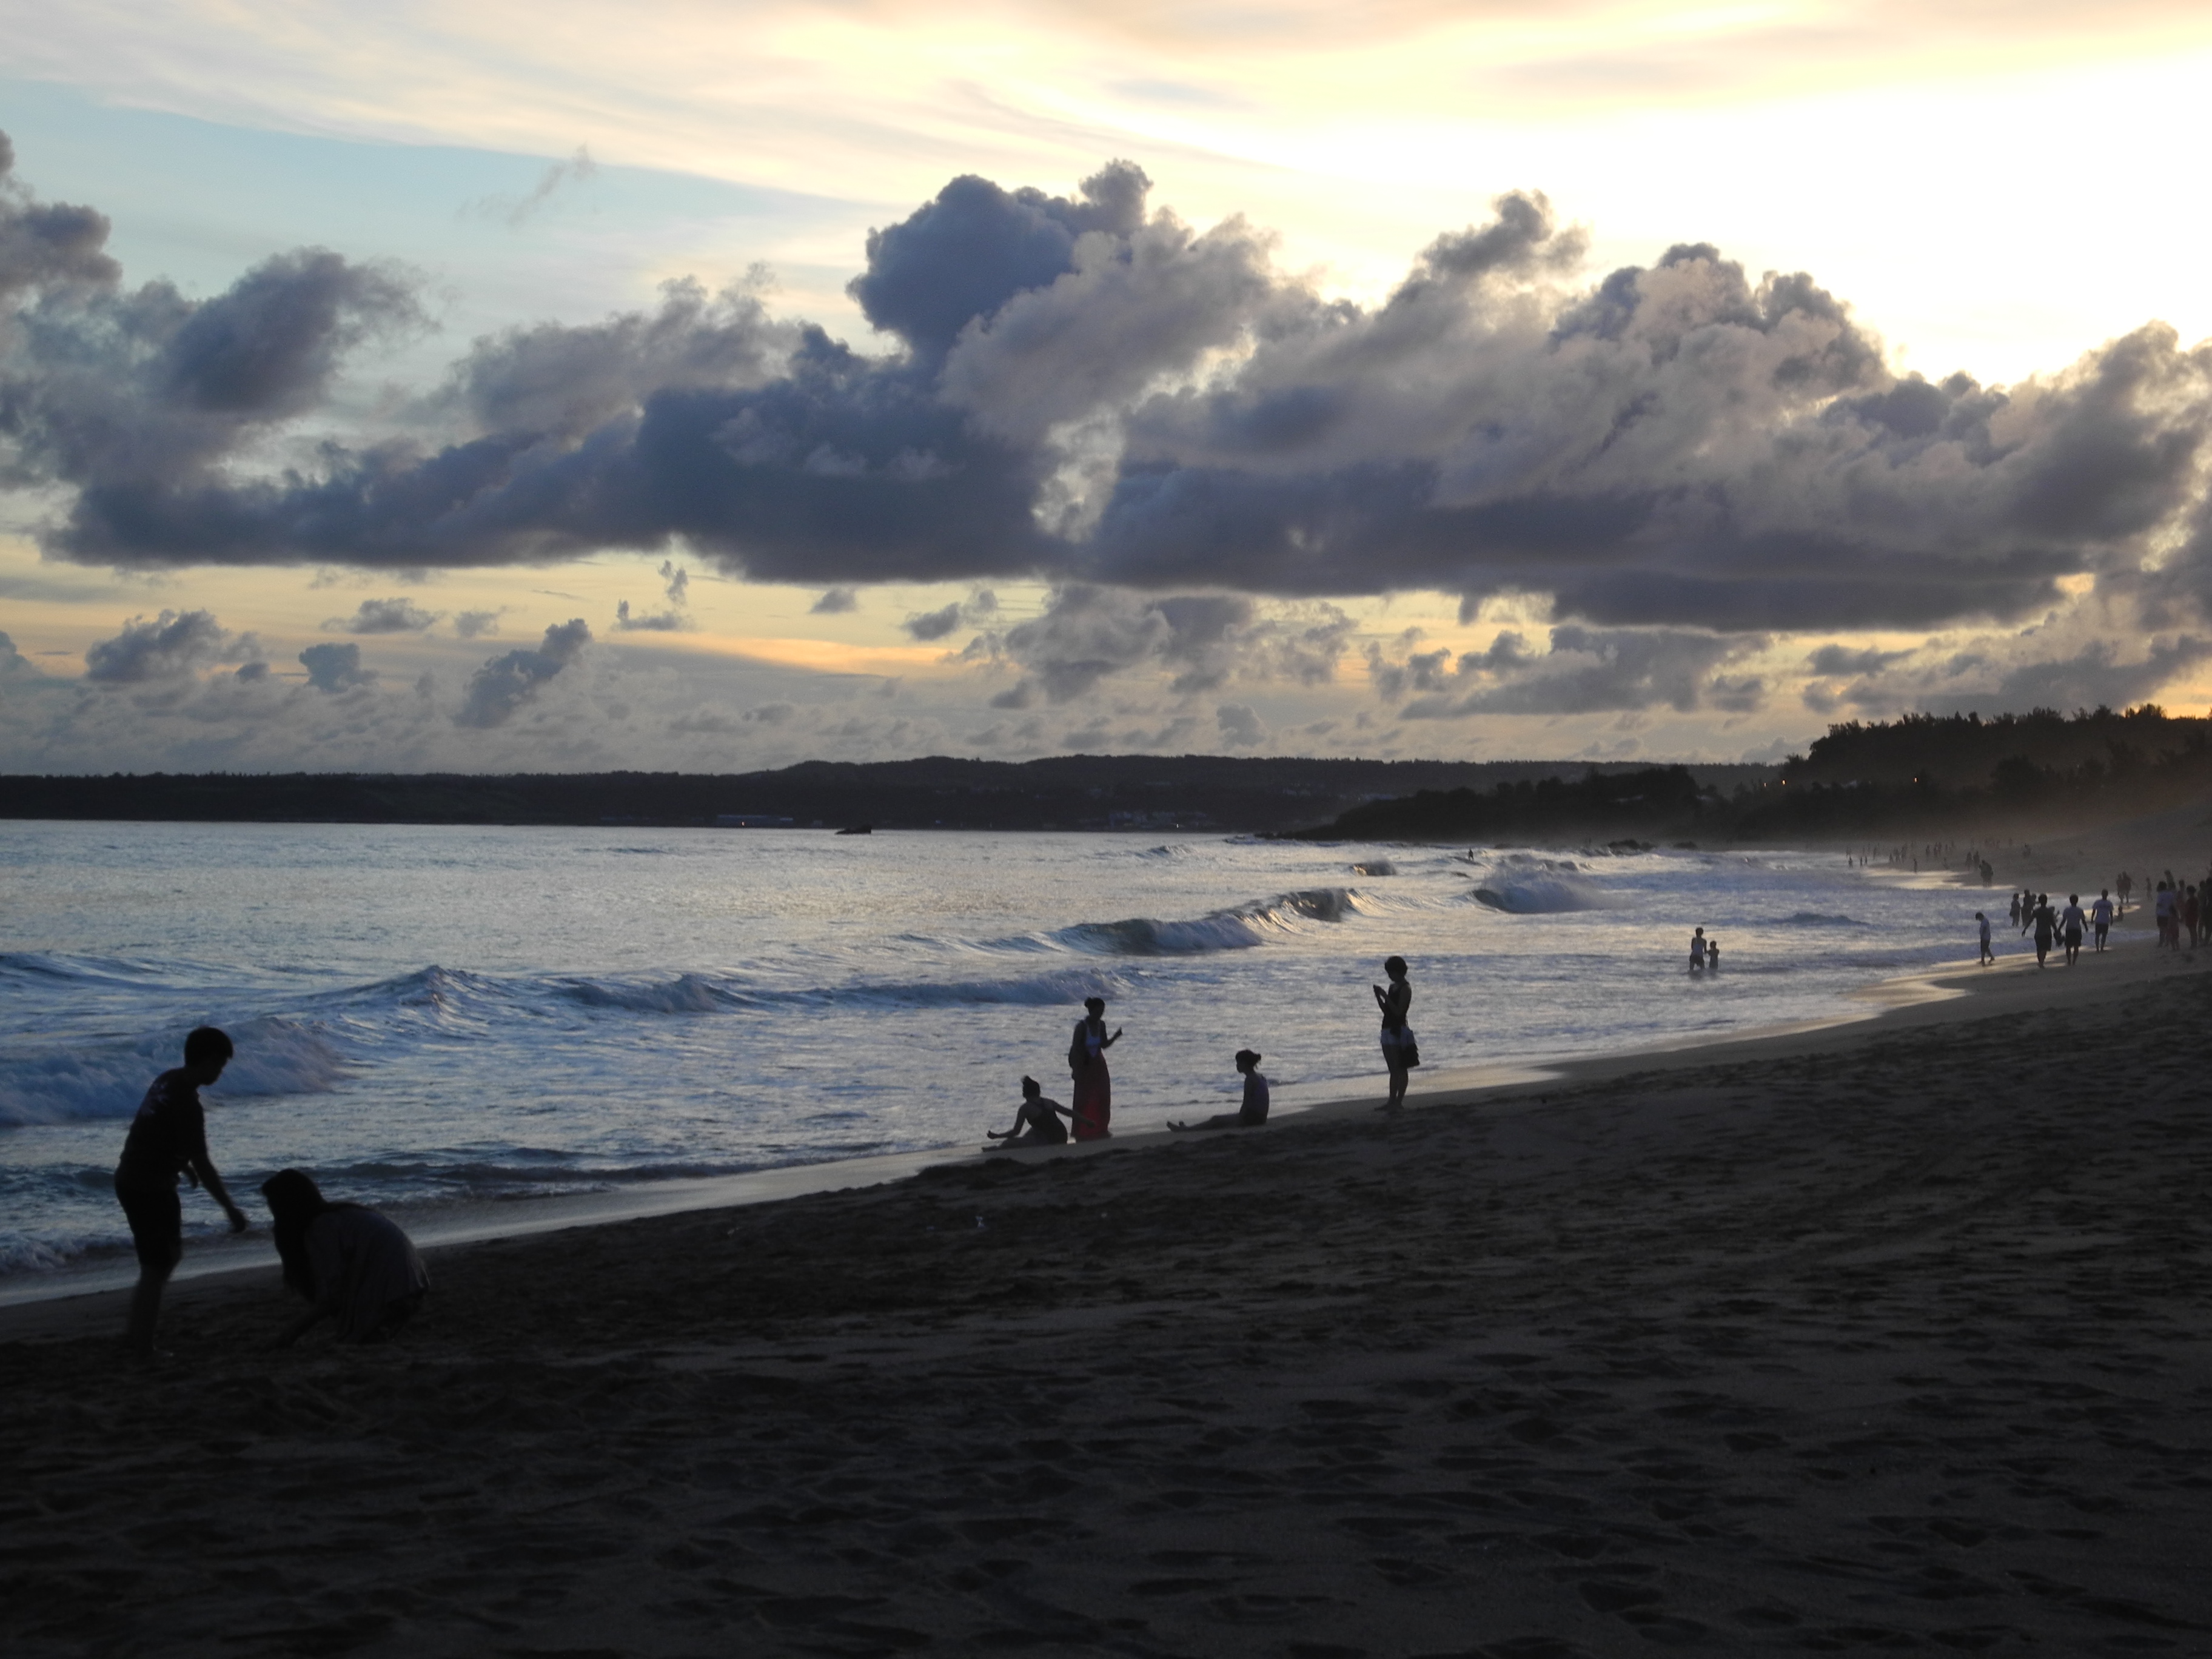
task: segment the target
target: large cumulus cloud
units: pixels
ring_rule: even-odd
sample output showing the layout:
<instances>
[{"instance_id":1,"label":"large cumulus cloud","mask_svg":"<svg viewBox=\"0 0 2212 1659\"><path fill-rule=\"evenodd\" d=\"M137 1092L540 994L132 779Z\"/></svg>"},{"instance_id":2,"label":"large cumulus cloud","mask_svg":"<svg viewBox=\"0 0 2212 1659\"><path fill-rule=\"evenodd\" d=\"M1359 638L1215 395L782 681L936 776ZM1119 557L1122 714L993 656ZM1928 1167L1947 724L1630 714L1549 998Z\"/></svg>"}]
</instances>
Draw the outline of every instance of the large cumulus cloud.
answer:
<instances>
[{"instance_id":1,"label":"large cumulus cloud","mask_svg":"<svg viewBox=\"0 0 2212 1659\"><path fill-rule=\"evenodd\" d=\"M549 324L477 343L442 390L417 402L415 438L324 445L288 468L262 464L269 434L323 406L347 352L420 316L399 276L312 250L272 257L211 301L120 283L98 214L0 191L0 429L8 481L50 491L43 545L57 557L131 567L301 562L415 571L680 545L732 575L813 584L832 609L867 583L1042 578L1061 596L1048 618L983 647L1022 672L1001 697L1060 699L1131 662L1164 664L1191 695L1218 681L1218 642L1251 632L1237 605L1424 590L1460 596L1467 618L1500 599L1553 624L1551 671L1399 665L1431 713L1607 707L1626 696L1687 707L1750 707L1762 692L1728 665L1769 632L1930 628L2034 615L2087 579L2170 630L2212 609L2212 355L2151 324L2051 375L2009 388L1896 374L1846 306L1802 273L1752 277L1714 247L1689 242L1593 280L1580 273L1583 242L1534 193L1500 198L1490 221L1438 236L1378 303L1331 300L1273 264L1267 235L1236 219L1201 232L1151 206L1145 174L1115 162L1065 197L962 177L903 220L873 233L852 293L884 343L866 351L768 311L754 291L672 284L657 309L577 328ZM911 619L917 638L989 620L966 611ZM487 720L535 682L519 666L483 706Z\"/></svg>"}]
</instances>

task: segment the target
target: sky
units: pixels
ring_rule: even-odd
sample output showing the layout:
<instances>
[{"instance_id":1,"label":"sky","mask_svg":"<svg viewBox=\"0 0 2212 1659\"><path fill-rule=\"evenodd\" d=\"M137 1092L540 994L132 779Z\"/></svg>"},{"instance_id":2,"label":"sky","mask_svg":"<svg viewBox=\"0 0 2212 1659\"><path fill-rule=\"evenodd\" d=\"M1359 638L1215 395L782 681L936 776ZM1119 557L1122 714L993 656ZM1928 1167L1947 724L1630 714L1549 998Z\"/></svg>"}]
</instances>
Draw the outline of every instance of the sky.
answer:
<instances>
[{"instance_id":1,"label":"sky","mask_svg":"<svg viewBox=\"0 0 2212 1659\"><path fill-rule=\"evenodd\" d=\"M2170 3L792 3L298 0L0 3L0 771L749 769L803 760L1135 751L1563 759L1778 759L1839 720L1934 711L2212 703L2212 234L2192 183L2212 10Z\"/></svg>"}]
</instances>

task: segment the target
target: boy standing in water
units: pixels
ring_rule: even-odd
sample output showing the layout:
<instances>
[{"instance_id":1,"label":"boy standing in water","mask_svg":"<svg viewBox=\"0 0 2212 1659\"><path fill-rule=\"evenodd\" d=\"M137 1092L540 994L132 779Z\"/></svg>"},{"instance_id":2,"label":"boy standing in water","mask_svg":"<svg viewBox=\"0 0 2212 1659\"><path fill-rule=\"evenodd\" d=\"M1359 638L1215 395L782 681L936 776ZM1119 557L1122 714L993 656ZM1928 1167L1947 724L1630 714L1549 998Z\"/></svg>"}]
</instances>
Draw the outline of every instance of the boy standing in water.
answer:
<instances>
[{"instance_id":1,"label":"boy standing in water","mask_svg":"<svg viewBox=\"0 0 2212 1659\"><path fill-rule=\"evenodd\" d=\"M115 1189L131 1227L141 1271L131 1306L126 1340L131 1352L142 1358L153 1358L155 1331L164 1288L181 1255L181 1211L177 1183L179 1174L208 1191L225 1212L234 1233L247 1230L248 1219L231 1199L208 1152L199 1089L216 1083L234 1053L234 1044L222 1030L204 1026L192 1030L185 1040L183 1066L162 1073L151 1084L132 1122L114 1176Z\"/></svg>"}]
</instances>

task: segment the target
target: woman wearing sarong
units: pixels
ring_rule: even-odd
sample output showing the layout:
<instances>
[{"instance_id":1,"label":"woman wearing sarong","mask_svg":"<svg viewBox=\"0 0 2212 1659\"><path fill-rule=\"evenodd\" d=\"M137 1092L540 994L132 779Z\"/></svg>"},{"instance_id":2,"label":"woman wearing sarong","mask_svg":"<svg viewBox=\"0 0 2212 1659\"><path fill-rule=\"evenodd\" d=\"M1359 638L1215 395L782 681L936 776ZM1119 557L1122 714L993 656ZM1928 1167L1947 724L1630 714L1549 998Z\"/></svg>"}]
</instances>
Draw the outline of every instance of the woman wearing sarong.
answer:
<instances>
[{"instance_id":1,"label":"woman wearing sarong","mask_svg":"<svg viewBox=\"0 0 2212 1659\"><path fill-rule=\"evenodd\" d=\"M1076 1024L1068 1054L1073 1082L1073 1138L1079 1141L1109 1138L1112 1085L1104 1052L1123 1035L1120 1028L1108 1036L1103 1024L1104 999L1092 996L1085 1000L1086 1017Z\"/></svg>"}]
</instances>

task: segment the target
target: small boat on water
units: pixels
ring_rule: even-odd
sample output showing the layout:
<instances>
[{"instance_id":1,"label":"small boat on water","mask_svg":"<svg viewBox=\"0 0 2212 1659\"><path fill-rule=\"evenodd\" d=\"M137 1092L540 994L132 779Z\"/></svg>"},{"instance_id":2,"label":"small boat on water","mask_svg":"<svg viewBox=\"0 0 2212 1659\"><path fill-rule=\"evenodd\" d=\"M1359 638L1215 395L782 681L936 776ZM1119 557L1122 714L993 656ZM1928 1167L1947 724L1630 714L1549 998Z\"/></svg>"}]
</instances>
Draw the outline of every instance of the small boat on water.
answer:
<instances>
[{"instance_id":1,"label":"small boat on water","mask_svg":"<svg viewBox=\"0 0 2212 1659\"><path fill-rule=\"evenodd\" d=\"M836 834L839 836L865 836L872 834L872 823L862 823L838 830Z\"/></svg>"}]
</instances>

